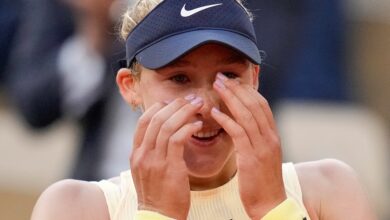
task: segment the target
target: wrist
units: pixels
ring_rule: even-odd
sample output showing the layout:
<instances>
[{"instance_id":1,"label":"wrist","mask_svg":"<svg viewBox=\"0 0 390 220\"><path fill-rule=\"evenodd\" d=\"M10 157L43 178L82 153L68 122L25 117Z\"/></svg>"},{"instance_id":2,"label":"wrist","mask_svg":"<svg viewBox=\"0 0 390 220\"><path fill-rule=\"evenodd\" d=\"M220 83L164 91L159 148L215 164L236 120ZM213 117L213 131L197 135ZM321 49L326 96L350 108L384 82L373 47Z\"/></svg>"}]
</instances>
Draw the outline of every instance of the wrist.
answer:
<instances>
[{"instance_id":1,"label":"wrist","mask_svg":"<svg viewBox=\"0 0 390 220\"><path fill-rule=\"evenodd\" d=\"M292 198L288 198L272 209L262 217L260 218L255 219L258 220L276 220L280 219L287 220L306 220L305 214L303 211L295 201L296 200L290 199Z\"/></svg>"},{"instance_id":2,"label":"wrist","mask_svg":"<svg viewBox=\"0 0 390 220\"><path fill-rule=\"evenodd\" d=\"M139 205L138 208L137 213L141 213L143 217L144 216L164 216L164 218L156 218L156 220L182 220L186 219L188 213L180 212L180 210L175 208L173 209L161 208L157 208L150 206L143 205ZM142 218L142 219L143 220L155 220L155 218ZM136 219L137 220L141 220L141 219ZM154 213L154 215L151 214Z\"/></svg>"},{"instance_id":3,"label":"wrist","mask_svg":"<svg viewBox=\"0 0 390 220\"><path fill-rule=\"evenodd\" d=\"M172 218L171 218L159 213L154 211L144 210L138 210L135 215L135 220L176 220Z\"/></svg>"},{"instance_id":4,"label":"wrist","mask_svg":"<svg viewBox=\"0 0 390 220\"><path fill-rule=\"evenodd\" d=\"M272 199L274 200L266 203L264 202L261 203L261 205L258 205L247 210L248 216L253 220L260 220L270 212L276 208L281 204L287 200L287 196L285 194L284 196L280 196L277 200L277 198Z\"/></svg>"}]
</instances>

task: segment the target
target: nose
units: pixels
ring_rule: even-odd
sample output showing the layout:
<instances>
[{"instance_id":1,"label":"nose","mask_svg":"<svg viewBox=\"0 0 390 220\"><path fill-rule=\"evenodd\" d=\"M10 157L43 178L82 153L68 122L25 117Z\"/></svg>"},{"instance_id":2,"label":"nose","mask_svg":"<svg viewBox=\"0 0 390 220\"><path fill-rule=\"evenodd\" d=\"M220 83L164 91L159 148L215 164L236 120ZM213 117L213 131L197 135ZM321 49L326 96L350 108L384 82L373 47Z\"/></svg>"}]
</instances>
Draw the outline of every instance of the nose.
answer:
<instances>
[{"instance_id":1,"label":"nose","mask_svg":"<svg viewBox=\"0 0 390 220\"><path fill-rule=\"evenodd\" d=\"M205 119L210 119L211 117L211 111L213 107L220 109L221 100L218 94L212 88L209 88L205 89L201 89L197 91L197 96L202 98L203 100L203 106L198 110L197 115L199 117L201 117Z\"/></svg>"}]
</instances>

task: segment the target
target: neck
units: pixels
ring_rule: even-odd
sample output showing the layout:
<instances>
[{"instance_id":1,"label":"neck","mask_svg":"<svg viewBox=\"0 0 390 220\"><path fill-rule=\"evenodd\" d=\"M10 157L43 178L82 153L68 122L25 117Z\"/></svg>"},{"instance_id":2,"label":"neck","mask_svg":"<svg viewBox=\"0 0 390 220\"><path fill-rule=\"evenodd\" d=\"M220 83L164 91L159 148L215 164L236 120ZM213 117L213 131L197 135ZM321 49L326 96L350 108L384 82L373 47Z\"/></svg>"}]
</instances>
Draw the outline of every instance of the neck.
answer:
<instances>
[{"instance_id":1,"label":"neck","mask_svg":"<svg viewBox=\"0 0 390 220\"><path fill-rule=\"evenodd\" d=\"M221 186L227 183L233 178L236 173L237 169L236 167L235 160L232 161L235 163L230 163L226 164L223 170L216 175L215 175L211 177L197 177L191 176L189 177L190 185L192 191L200 191L213 189Z\"/></svg>"}]
</instances>

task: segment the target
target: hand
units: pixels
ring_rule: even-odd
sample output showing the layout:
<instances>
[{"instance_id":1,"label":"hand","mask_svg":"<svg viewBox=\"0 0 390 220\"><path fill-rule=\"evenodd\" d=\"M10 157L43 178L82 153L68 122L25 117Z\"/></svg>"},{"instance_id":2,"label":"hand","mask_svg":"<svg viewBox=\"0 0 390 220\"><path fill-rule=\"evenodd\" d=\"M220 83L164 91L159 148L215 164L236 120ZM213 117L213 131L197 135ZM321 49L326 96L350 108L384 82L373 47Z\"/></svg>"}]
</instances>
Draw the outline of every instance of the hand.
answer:
<instances>
[{"instance_id":1,"label":"hand","mask_svg":"<svg viewBox=\"0 0 390 220\"><path fill-rule=\"evenodd\" d=\"M89 48L95 52L104 55L111 49L114 29L114 24L110 17L110 9L116 0L62 0L69 5L75 15L76 27L77 34L83 36Z\"/></svg>"},{"instance_id":2,"label":"hand","mask_svg":"<svg viewBox=\"0 0 390 220\"><path fill-rule=\"evenodd\" d=\"M267 102L252 86L240 84L238 80L232 80L219 73L214 84L214 88L220 96L233 116L232 118L225 114L214 108L212 112L213 117L224 129L232 139L235 147L240 196L248 215L253 219L259 220L269 211L286 199L286 195L283 182L282 173L282 162L280 142L278 137L274 120L269 106Z\"/></svg>"},{"instance_id":3,"label":"hand","mask_svg":"<svg viewBox=\"0 0 390 220\"><path fill-rule=\"evenodd\" d=\"M87 16L99 17L100 16L107 14L109 9L110 9L111 5L115 0L63 0L64 2L70 6L75 10Z\"/></svg>"},{"instance_id":4,"label":"hand","mask_svg":"<svg viewBox=\"0 0 390 220\"><path fill-rule=\"evenodd\" d=\"M138 197L139 210L146 210L155 211L162 214L179 220L187 218L190 206L190 188L186 164L183 158L184 144L191 135L202 128L202 122L189 122L202 105L202 101L199 97L190 101L180 98L167 105L158 103L149 108L141 117L137 126L135 134L133 152L130 159L133 178Z\"/></svg>"}]
</instances>

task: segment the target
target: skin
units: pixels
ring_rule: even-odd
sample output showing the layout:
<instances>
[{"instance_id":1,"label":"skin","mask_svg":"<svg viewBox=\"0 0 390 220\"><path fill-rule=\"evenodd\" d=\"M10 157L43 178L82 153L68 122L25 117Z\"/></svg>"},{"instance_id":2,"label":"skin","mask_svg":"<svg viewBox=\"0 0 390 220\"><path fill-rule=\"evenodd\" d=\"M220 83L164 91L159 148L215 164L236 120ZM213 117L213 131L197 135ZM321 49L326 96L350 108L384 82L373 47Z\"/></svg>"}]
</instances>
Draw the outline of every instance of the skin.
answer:
<instances>
[{"instance_id":1,"label":"skin","mask_svg":"<svg viewBox=\"0 0 390 220\"><path fill-rule=\"evenodd\" d=\"M138 122L133 145L133 151L130 157L131 169L138 196L139 209L156 211L176 219L187 219L190 203L190 190L204 190L223 185L234 175L238 175L239 192L247 214L253 219L259 220L270 210L286 199L281 167L282 161L280 141L270 107L264 97L257 93L259 68L232 50L221 45L209 44L197 49L167 67L157 70L151 70L142 67L140 77L133 77L128 69L121 69L116 77L122 96L127 102L139 105L145 110ZM304 202L311 219L331 220L346 219L375 219L364 193L352 169L337 160L324 160L320 161L297 164L296 168L301 184ZM31 219L92 219L105 220L109 219L104 196L98 187L86 182L67 180L55 184L47 189L38 201ZM215 140L205 146L195 140L192 135L197 132L206 132L224 128Z\"/></svg>"},{"instance_id":2,"label":"skin","mask_svg":"<svg viewBox=\"0 0 390 220\"><path fill-rule=\"evenodd\" d=\"M104 54L110 53L110 49L112 45L113 38L112 33L114 31L115 23L110 16L110 10L113 5L116 6L119 1L117 0L61 0L70 7L74 15L77 35L82 36L85 40L85 42L90 49L100 54L106 55Z\"/></svg>"}]
</instances>

